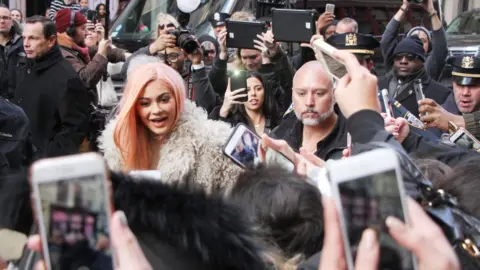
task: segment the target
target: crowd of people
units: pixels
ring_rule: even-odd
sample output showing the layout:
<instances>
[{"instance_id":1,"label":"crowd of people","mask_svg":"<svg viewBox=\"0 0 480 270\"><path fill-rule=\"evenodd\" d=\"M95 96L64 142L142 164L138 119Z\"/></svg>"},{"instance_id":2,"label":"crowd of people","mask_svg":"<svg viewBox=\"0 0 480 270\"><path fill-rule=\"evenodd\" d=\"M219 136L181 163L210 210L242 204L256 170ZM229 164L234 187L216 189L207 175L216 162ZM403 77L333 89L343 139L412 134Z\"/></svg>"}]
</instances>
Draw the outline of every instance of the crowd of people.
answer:
<instances>
[{"instance_id":1,"label":"crowd of people","mask_svg":"<svg viewBox=\"0 0 480 270\"><path fill-rule=\"evenodd\" d=\"M302 43L296 52L287 51L282 43L276 41L271 28L254 39L255 49L227 47L227 20L256 21L250 12L215 13L210 20L214 36L198 38L188 32L197 47L192 51L182 45L174 31L184 27L173 15L161 13L157 16L154 41L132 53L115 47L105 35L105 21L111 17L103 4L97 5L95 21L87 20L88 0L55 0L44 16L23 17L20 11L0 5L0 228L8 228L30 236L25 252L19 260L3 261L0 253L0 269L33 269L32 258L42 268L42 238L38 235L31 203L32 196L27 172L32 163L38 160L95 151L104 157L109 173L108 181L112 191L113 214L108 235L112 244L113 266L93 252L69 259L71 264L58 269L106 269L342 269L348 268L340 219L334 200L314 184L318 179L309 172L377 148L389 148L397 153L407 196L405 205L408 223L391 216L382 221L395 243L416 255L417 269L479 269L480 205L476 199L480 132L480 56L466 54L449 57L445 32L432 0L425 0L422 5L431 23L431 28L413 27L399 39L399 28L413 4L405 0L388 24L380 40L367 33L360 33L358 23L352 18L337 19L332 12L319 15L310 44ZM280 166L259 164L242 168L225 155L223 149L238 123L247 126L257 137L242 138L234 153L237 160L247 160L247 149L256 158L270 148L280 153L294 164L295 170L291 172ZM365 228L356 251L355 269L399 269L398 258L384 255L380 237L373 228ZM99 112L103 90L100 86L108 77L107 65L124 61L121 73L126 82L120 100L108 114ZM129 171L161 171L160 180L132 178ZM452 86L438 82L446 64L452 65ZM232 81L239 71L245 72L246 88L233 90ZM337 49L332 55L322 55L316 45L320 39ZM58 265L62 265L63 241L51 238L47 242L55 244ZM373 206L356 199L351 213L363 213ZM373 57L380 50L385 63L375 63ZM386 66L386 75L377 77L379 64ZM1 240L0 246L13 244ZM420 99L417 89L424 89Z\"/></svg>"}]
</instances>

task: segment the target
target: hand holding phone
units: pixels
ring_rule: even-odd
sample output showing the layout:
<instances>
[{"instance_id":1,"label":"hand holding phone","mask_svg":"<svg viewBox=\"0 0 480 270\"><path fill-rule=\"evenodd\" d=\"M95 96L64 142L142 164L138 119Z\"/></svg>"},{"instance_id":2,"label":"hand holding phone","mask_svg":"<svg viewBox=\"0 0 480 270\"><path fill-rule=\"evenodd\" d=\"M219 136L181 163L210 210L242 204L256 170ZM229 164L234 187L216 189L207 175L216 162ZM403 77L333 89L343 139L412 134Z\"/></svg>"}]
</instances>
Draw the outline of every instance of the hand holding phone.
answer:
<instances>
[{"instance_id":1,"label":"hand holding phone","mask_svg":"<svg viewBox=\"0 0 480 270\"><path fill-rule=\"evenodd\" d=\"M109 188L106 165L102 157L97 154L90 153L65 157L40 160L32 165L30 181L34 195L34 212L37 218L42 245L42 250L47 269L56 270L61 266L66 267L67 262L62 260L63 256L59 252L63 245L77 248L74 250L91 254L95 249L96 243L102 235L108 235L109 229L109 219L112 212L111 192ZM111 257L110 248L95 252Z\"/></svg>"},{"instance_id":2,"label":"hand holding phone","mask_svg":"<svg viewBox=\"0 0 480 270\"><path fill-rule=\"evenodd\" d=\"M233 105L236 104L243 104L248 101L248 96L246 79L246 75L242 75L241 73L245 73L245 71L239 71L237 75L233 75L228 79L228 83L227 88L224 95L224 100L222 106L220 110L220 117L227 118Z\"/></svg>"},{"instance_id":3,"label":"hand holding phone","mask_svg":"<svg viewBox=\"0 0 480 270\"><path fill-rule=\"evenodd\" d=\"M379 105L378 97L377 78L373 75L365 68L361 66L356 57L352 53L336 50L332 51L331 49L324 49L331 52L335 59L345 64L345 66L348 72L348 76L345 76L338 81L337 81L334 93L336 101L345 117L348 118L356 112L367 109L379 112L382 110ZM318 45L317 42L314 43Z\"/></svg>"},{"instance_id":4,"label":"hand holding phone","mask_svg":"<svg viewBox=\"0 0 480 270\"><path fill-rule=\"evenodd\" d=\"M380 258L382 255L390 257L389 265L381 265L380 268L393 268L402 270L415 269L416 264L411 253L393 240L386 226L387 217L392 216L403 222L408 223L408 216L405 202L406 198L400 166L397 155L394 150L385 148L374 150L342 160L327 164L328 175L332 185L333 194L339 213L346 259L349 269L354 269L355 253L358 255L361 250L361 243L362 235L367 228L375 230L378 235L378 241L380 248Z\"/></svg>"}]
</instances>

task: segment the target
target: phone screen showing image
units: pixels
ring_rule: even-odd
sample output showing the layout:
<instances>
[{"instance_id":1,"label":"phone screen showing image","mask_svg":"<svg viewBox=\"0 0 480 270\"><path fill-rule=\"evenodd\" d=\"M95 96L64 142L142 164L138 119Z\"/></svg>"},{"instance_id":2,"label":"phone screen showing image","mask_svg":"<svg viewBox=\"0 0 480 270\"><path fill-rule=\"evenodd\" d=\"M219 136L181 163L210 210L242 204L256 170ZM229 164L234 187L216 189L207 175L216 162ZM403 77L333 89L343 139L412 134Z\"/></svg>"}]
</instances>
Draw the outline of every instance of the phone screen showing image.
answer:
<instances>
[{"instance_id":1,"label":"phone screen showing image","mask_svg":"<svg viewBox=\"0 0 480 270\"><path fill-rule=\"evenodd\" d=\"M241 134L237 136L232 136L232 139L236 139L236 141L230 142L236 144L233 148L228 154L235 162L243 167L250 167L254 166L259 159L258 148L259 148L260 138L252 132L243 126L239 126L236 132L241 132Z\"/></svg>"},{"instance_id":2,"label":"phone screen showing image","mask_svg":"<svg viewBox=\"0 0 480 270\"><path fill-rule=\"evenodd\" d=\"M348 236L349 245L353 260L355 262L355 255L364 230L368 228L374 229L378 234L378 238L381 248L380 261L380 265L379 269L414 269L414 262L411 253L397 244L389 234L385 221L388 216L394 216L405 222L404 211L398 183L395 170L389 170L384 172L348 181L338 183L338 187L343 216L343 219Z\"/></svg>"},{"instance_id":3,"label":"phone screen showing image","mask_svg":"<svg viewBox=\"0 0 480 270\"><path fill-rule=\"evenodd\" d=\"M463 130L458 130L454 135L453 133L452 138L456 138L452 142L461 147L465 149L471 149L476 150L480 148L480 146L476 141L472 140L468 134Z\"/></svg>"},{"instance_id":4,"label":"phone screen showing image","mask_svg":"<svg viewBox=\"0 0 480 270\"><path fill-rule=\"evenodd\" d=\"M92 175L92 176L48 182L37 183L37 194L40 202L39 213L42 230L42 236L46 237L41 241L46 241L47 249L44 254L49 257L49 263L52 269L78 269L84 266L91 267L88 262L101 260L105 262L104 266L111 266L112 262L109 237L110 200L106 195L106 181L104 175ZM108 270L113 268L105 267Z\"/></svg>"}]
</instances>

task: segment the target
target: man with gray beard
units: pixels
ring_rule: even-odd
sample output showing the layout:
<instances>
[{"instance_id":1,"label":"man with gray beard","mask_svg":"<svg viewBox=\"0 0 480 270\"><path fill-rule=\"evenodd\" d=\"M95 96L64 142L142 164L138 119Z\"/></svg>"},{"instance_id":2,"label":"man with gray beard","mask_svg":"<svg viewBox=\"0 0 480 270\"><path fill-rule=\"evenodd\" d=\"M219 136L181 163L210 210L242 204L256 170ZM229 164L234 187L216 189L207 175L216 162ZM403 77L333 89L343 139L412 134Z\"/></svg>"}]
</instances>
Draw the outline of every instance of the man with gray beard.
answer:
<instances>
[{"instance_id":1,"label":"man with gray beard","mask_svg":"<svg viewBox=\"0 0 480 270\"><path fill-rule=\"evenodd\" d=\"M285 140L296 152L303 151L309 153L313 153L320 158L324 160L333 159L339 159L343 156L342 151L346 148L347 142L347 135L346 120L335 105L332 79L319 61L312 61L305 64L297 71L293 80L293 89L292 93L293 107L295 114L291 114L286 118L282 122L269 136L273 138Z\"/></svg>"}]
</instances>

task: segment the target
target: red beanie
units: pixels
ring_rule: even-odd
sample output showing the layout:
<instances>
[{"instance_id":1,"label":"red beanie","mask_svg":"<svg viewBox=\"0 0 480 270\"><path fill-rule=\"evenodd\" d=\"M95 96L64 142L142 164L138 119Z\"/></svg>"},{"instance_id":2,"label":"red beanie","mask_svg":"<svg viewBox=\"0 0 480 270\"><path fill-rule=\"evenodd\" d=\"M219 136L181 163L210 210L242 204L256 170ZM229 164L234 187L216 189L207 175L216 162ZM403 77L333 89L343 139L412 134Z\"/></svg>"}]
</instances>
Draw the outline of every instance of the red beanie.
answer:
<instances>
[{"instance_id":1,"label":"red beanie","mask_svg":"<svg viewBox=\"0 0 480 270\"><path fill-rule=\"evenodd\" d=\"M67 8L68 9L63 9L57 12L55 18L55 20L57 31L59 33L67 32L66 31L70 26L71 16L72 10ZM74 22L74 26L76 27L81 26L87 23L87 19L81 13L77 12L75 12Z\"/></svg>"}]
</instances>

